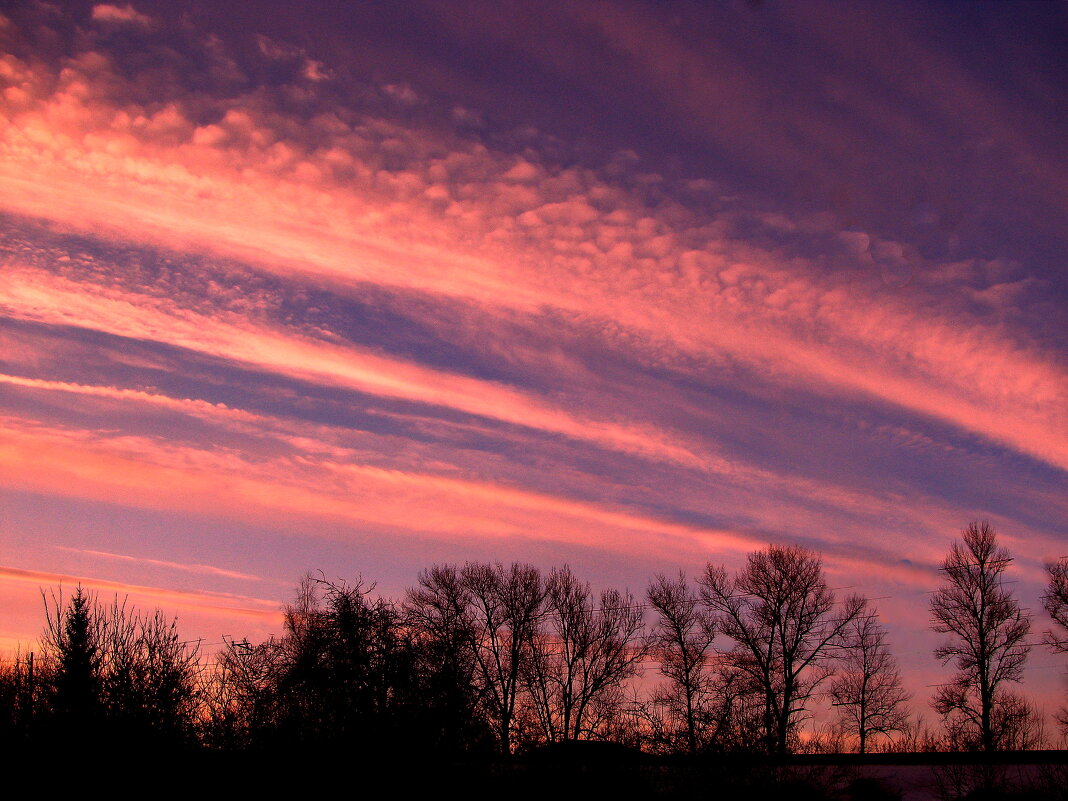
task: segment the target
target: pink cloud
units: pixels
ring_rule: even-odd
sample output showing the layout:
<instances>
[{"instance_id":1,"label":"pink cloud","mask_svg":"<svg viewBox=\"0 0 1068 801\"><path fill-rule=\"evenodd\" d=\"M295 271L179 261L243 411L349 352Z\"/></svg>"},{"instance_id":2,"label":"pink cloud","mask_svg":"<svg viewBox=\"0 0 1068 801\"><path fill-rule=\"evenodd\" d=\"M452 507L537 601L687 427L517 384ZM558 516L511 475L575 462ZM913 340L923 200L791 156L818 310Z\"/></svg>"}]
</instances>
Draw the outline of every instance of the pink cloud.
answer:
<instances>
[{"instance_id":1,"label":"pink cloud","mask_svg":"<svg viewBox=\"0 0 1068 801\"><path fill-rule=\"evenodd\" d=\"M110 4L98 4L93 6L91 14L92 19L100 22L120 24L132 24L146 27L153 24L152 18L136 10L129 3L122 6Z\"/></svg>"},{"instance_id":2,"label":"pink cloud","mask_svg":"<svg viewBox=\"0 0 1068 801\"><path fill-rule=\"evenodd\" d=\"M81 554L102 559L171 569L185 572L198 573L217 577L251 581L261 581L260 577L245 573L220 568L209 565L193 563L184 563L140 557L95 550L72 548L61 546L55 546L60 550Z\"/></svg>"},{"instance_id":3,"label":"pink cloud","mask_svg":"<svg viewBox=\"0 0 1068 801\"><path fill-rule=\"evenodd\" d=\"M518 535L551 541L582 543L622 552L642 551L654 537L668 547L691 547L692 541L738 551L748 546L749 538L732 532L685 525L615 510L593 503L570 501L545 494L484 482L354 464L310 463L297 459L246 461L237 455L205 451L128 436L107 436L8 421L4 425L5 439L0 448L0 476L8 488L93 499L104 498L134 507L185 510L189 504L231 517L260 523L278 519L279 514L315 520L338 520L450 538L470 536L505 538Z\"/></svg>"},{"instance_id":4,"label":"pink cloud","mask_svg":"<svg viewBox=\"0 0 1068 801\"><path fill-rule=\"evenodd\" d=\"M156 408L201 420L223 432L241 433L244 442L241 454L204 447L196 440L183 445L177 436L161 442L110 432L65 430L60 439L98 453L121 456L121 474L136 474L135 462L187 472L217 474L219 485L226 485L233 476L254 477L287 495L296 481L298 493L343 485L354 494L371 493L382 500L368 519L382 525L404 526L403 516L387 509L391 502L406 510L429 505L434 510L419 518L421 525L440 524L450 537L464 528L464 499L484 498L496 502L473 507L486 512L487 519L471 526L488 526L487 531L521 531L524 525L539 529L538 537L549 536L532 523L504 522L494 508L539 509L617 528L651 527L677 536L679 548L700 550L704 545L700 528L673 528L663 519L653 522L629 512L623 519L603 510L605 500L616 498L621 501L658 498L656 485L635 495L635 489L614 488L596 475L573 472L567 483L570 493L603 500L590 506L539 491L527 496L520 488L534 477L501 455L452 450L449 427L464 433L473 426L427 418L422 424L436 427L441 446L418 446L408 439L267 416L197 400L179 400L149 392L0 376L0 381L38 392L73 393L113 403L115 419L137 420L141 407ZM753 518L756 504L760 529L776 531L823 531L826 542L849 548L858 541L855 527L827 518L829 507L871 520L897 516L907 507L913 530L934 531L952 528L966 511L948 507L936 498L883 490L859 490L794 474L784 474L736 459L717 468L714 499L703 481L674 483L670 491L673 510L704 515L711 509L728 518ZM188 476L167 474L153 480L173 483L194 498L207 491L215 507L213 482L188 484ZM538 447L521 435L474 426L471 434L515 440L511 448ZM293 507L300 516L317 505L347 517L353 513L315 496ZM153 501L126 487L121 496L170 509L176 501ZM936 442L891 430L886 437L912 436L916 447L935 447ZM31 429L11 419L7 429L47 432L47 423ZM420 419L391 413L400 423L420 425ZM439 495L460 499L459 511L452 511L456 504L440 500ZM99 490L105 498L116 492L104 481ZM82 488L83 497L96 497L91 484ZM509 476L510 487L493 477ZM251 494L257 498L267 494L256 488ZM823 506L809 509L814 498ZM559 456L566 462L570 450ZM120 475L115 486L124 486Z\"/></svg>"},{"instance_id":5,"label":"pink cloud","mask_svg":"<svg viewBox=\"0 0 1068 801\"><path fill-rule=\"evenodd\" d=\"M107 399L126 403L130 402L151 404L194 416L212 419L220 416L246 423L265 422L265 418L242 410L230 408L222 404L214 404L195 399L175 399L165 395L118 387L90 385L0 374L0 383L31 389L71 393Z\"/></svg>"},{"instance_id":6,"label":"pink cloud","mask_svg":"<svg viewBox=\"0 0 1068 801\"><path fill-rule=\"evenodd\" d=\"M90 589L133 596L137 599L143 599L152 604L197 610L235 619L253 618L265 621L281 621L281 611L277 602L246 596L207 591L184 591L130 584L104 579L25 569L8 566L0 566L0 583L30 584L38 587L64 585L71 587L80 584Z\"/></svg>"},{"instance_id":7,"label":"pink cloud","mask_svg":"<svg viewBox=\"0 0 1068 801\"><path fill-rule=\"evenodd\" d=\"M353 347L342 347L260 327L238 318L209 317L170 307L160 300L111 293L95 294L100 290L35 271L8 269L0 279L5 298L2 307L12 316L60 325L75 325L118 335L163 342L262 367L288 376L345 385L357 391L455 408L460 411L561 434L619 450L696 466L703 460L655 429L637 424L624 425L576 416L507 387L376 355Z\"/></svg>"},{"instance_id":8,"label":"pink cloud","mask_svg":"<svg viewBox=\"0 0 1068 801\"><path fill-rule=\"evenodd\" d=\"M219 250L289 275L293 269L341 282L358 280L458 297L484 306L528 313L546 307L592 320L611 320L647 342L654 360L735 359L783 382L821 387L829 393L860 393L952 423L1059 466L1068 465L1068 424L1063 417L1066 377L1040 350L956 313L935 323L876 290L843 283L805 262L778 263L778 254L723 237L715 222L669 204L654 212L589 170L573 168L544 176L531 195L515 197L516 159L460 141L450 143L461 150L437 158L421 133L378 120L362 128L333 123L325 147L280 138L282 122L253 98L247 111L232 112L211 132L197 135L174 103L153 112L124 109L104 128L84 97L94 97L94 76L107 67L87 57L62 90L42 98L5 137L17 156L0 175L11 209L180 247ZM388 176L372 166L371 136L401 146L411 168ZM92 179L96 202L89 208L78 201L77 184ZM419 205L432 189L454 199L442 218L431 199ZM358 174L342 187L333 177L337 163ZM473 231L493 247L476 250L465 244Z\"/></svg>"},{"instance_id":9,"label":"pink cloud","mask_svg":"<svg viewBox=\"0 0 1068 801\"><path fill-rule=\"evenodd\" d=\"M422 468L361 463L359 450L338 453L345 461L334 461L329 453L339 449L317 438L337 434L324 427L307 427L311 437L288 437L293 452L282 455L242 454L108 432L80 431L4 420L5 440L0 450L0 478L6 487L75 498L102 499L133 507L167 510L212 509L212 514L255 524L278 524L319 537L323 522L340 522L347 529L413 534L454 542L473 537L504 542L518 538L583 546L630 557L667 556L689 561L713 554L740 556L763 542L746 531L682 524L607 501L580 500L470 476L470 468L493 468L476 461L460 472L439 461L429 463ZM704 512L710 503L721 516L750 518L759 529L783 532L819 531L834 563L843 559L853 572L885 575L892 553L906 548L915 560L936 564L941 546L916 537L918 532L951 531L966 512L933 498L886 493L869 495L798 477L780 477L766 471L739 475L718 485L715 502L680 485L674 489L673 509ZM856 551L869 532L864 519L885 519L891 515L899 524L884 531L880 545L869 553ZM594 496L606 490L591 477L574 477ZM838 518L806 507L813 498L838 510ZM842 511L863 515L856 523L842 520ZM390 447L384 441L365 445L374 453Z\"/></svg>"}]
</instances>

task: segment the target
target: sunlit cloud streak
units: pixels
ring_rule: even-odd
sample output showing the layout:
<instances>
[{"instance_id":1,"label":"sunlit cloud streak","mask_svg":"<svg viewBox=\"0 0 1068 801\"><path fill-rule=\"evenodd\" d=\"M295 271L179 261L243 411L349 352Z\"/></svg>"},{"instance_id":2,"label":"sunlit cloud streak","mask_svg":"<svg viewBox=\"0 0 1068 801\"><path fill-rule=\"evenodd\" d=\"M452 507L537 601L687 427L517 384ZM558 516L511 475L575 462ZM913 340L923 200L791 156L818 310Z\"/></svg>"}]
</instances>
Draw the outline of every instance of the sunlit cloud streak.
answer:
<instances>
[{"instance_id":1,"label":"sunlit cloud streak","mask_svg":"<svg viewBox=\"0 0 1068 801\"><path fill-rule=\"evenodd\" d=\"M422 532L445 537L483 536L504 539L531 534L544 539L595 546L620 554L641 555L657 537L660 549L680 553L743 552L759 545L759 535L671 521L689 505L701 510L706 503L699 493L677 483L673 511L648 507L657 517L639 511L644 491L627 499L630 511L617 511L598 502L565 499L561 493L540 493L454 475L421 473L405 468L353 463L366 451L349 450L305 436L286 438L293 450L270 458L180 445L106 431L83 433L37 427L19 431L13 421L7 421L8 445L0 454L0 468L8 486L78 497L122 498L126 504L181 511L191 496L218 513L253 522L271 519L280 512L313 520L339 519L394 531L404 530L414 515ZM811 508L808 498L815 497L827 508L859 515L849 525L839 516L837 531L825 530L818 546L831 549L831 559L867 565L866 572L885 572L893 542L884 542L882 548L857 549L857 534L864 535L870 522L900 512L910 498L893 494L880 498L818 482L793 480L768 474L757 486L778 486L779 499L753 510L756 487L744 481L735 492L718 491L715 512L724 520L745 520L759 531L819 529L829 522L826 511ZM937 530L951 524L960 512L927 506L908 514L921 530ZM595 498L606 490L594 477L572 475L569 491ZM657 503L656 488L652 487L648 503ZM319 428L318 435L337 433Z\"/></svg>"},{"instance_id":2,"label":"sunlit cloud streak","mask_svg":"<svg viewBox=\"0 0 1068 801\"><path fill-rule=\"evenodd\" d=\"M740 551L753 543L732 532L717 532L602 509L589 505L514 489L441 476L423 475L353 464L307 463L298 457L273 464L251 463L235 455L160 444L148 440L119 436L94 441L90 433L41 429L17 430L11 421L6 421L7 440L0 449L0 468L7 486L84 497L120 497L130 504L182 509L190 495L210 504L215 512L264 519L279 512L323 518L338 518L403 529L417 516L423 531L501 537L535 530L544 537L587 542L591 522L602 526L593 542L623 551L645 547L649 542L629 540L625 532L716 541L717 546Z\"/></svg>"},{"instance_id":3,"label":"sunlit cloud streak","mask_svg":"<svg viewBox=\"0 0 1068 801\"><path fill-rule=\"evenodd\" d=\"M153 308L152 298L93 296L85 288L60 279L34 276L11 266L0 279L0 290L4 295L3 309L13 318L33 320L53 325L73 325L125 337L153 339L257 366L294 377L343 383L358 391L438 405L591 440L595 442L693 464L700 460L682 448L663 441L659 433L578 418L562 410L552 409L502 387L383 358L359 350L277 333L266 329L177 310Z\"/></svg>"},{"instance_id":4,"label":"sunlit cloud streak","mask_svg":"<svg viewBox=\"0 0 1068 801\"><path fill-rule=\"evenodd\" d=\"M101 3L93 6L91 16L93 20L107 23L128 24L143 26L151 26L152 18L135 10L131 5L127 4L121 6Z\"/></svg>"},{"instance_id":5,"label":"sunlit cloud streak","mask_svg":"<svg viewBox=\"0 0 1068 801\"><path fill-rule=\"evenodd\" d=\"M280 619L276 602L257 598L209 591L185 592L171 589L128 584L99 578L77 576L5 566L0 566L0 582L26 584L36 586L70 587L83 586L90 589L135 596L155 603L182 608L193 608L233 618L245 617L271 621Z\"/></svg>"},{"instance_id":6,"label":"sunlit cloud streak","mask_svg":"<svg viewBox=\"0 0 1068 801\"><path fill-rule=\"evenodd\" d=\"M214 576L233 579L257 581L259 577L245 573L220 568L205 564L183 563L132 556L88 549L78 549L61 546L57 546L60 550L111 560L136 563L194 573L202 573Z\"/></svg>"}]
</instances>

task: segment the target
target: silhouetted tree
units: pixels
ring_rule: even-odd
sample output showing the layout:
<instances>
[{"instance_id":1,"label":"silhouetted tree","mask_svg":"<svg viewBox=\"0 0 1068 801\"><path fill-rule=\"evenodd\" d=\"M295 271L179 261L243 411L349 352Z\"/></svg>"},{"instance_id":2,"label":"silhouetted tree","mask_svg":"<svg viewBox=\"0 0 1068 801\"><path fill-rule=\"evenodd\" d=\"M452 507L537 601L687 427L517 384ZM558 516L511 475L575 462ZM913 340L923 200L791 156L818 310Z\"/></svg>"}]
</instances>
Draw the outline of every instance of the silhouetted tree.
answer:
<instances>
[{"instance_id":1,"label":"silhouetted tree","mask_svg":"<svg viewBox=\"0 0 1068 801\"><path fill-rule=\"evenodd\" d=\"M714 674L711 701L707 711L706 736L709 748L719 751L751 751L765 742L764 714L765 708L763 690L750 673L740 668L730 654L724 659L720 659Z\"/></svg>"},{"instance_id":2,"label":"silhouetted tree","mask_svg":"<svg viewBox=\"0 0 1068 801\"><path fill-rule=\"evenodd\" d=\"M997 545L995 530L987 522L975 522L962 531L961 542L955 542L940 568L946 580L931 599L935 632L952 635L950 641L936 649L935 655L943 664L954 663L958 671L951 681L939 689L932 705L952 725L974 734L974 738L963 737L987 752L1003 746L1009 730L1004 728L1005 713L1015 706L1012 696L1001 691L1003 683L1020 681L1029 649L1025 639L1030 629L1030 619L1006 587L1003 574L1012 560L1007 551Z\"/></svg>"},{"instance_id":3,"label":"silhouetted tree","mask_svg":"<svg viewBox=\"0 0 1068 801\"><path fill-rule=\"evenodd\" d=\"M190 740L199 705L199 654L197 644L182 642L175 619L167 620L159 609L150 614L139 614L130 610L116 598L109 610L100 610L101 681L106 713L113 728L136 738L144 745L144 738L165 741L172 744Z\"/></svg>"},{"instance_id":4,"label":"silhouetted tree","mask_svg":"<svg viewBox=\"0 0 1068 801\"><path fill-rule=\"evenodd\" d=\"M547 585L546 614L531 657L527 662L524 677L546 738L550 742L583 739L595 729L600 717L611 715L607 702L627 679L636 674L647 645L640 636L643 627L641 610L630 593L612 589L602 590L597 607L589 583L580 581L566 565L551 572Z\"/></svg>"},{"instance_id":5,"label":"silhouetted tree","mask_svg":"<svg viewBox=\"0 0 1068 801\"><path fill-rule=\"evenodd\" d=\"M658 690L654 700L667 711L669 720L680 720L686 751L694 755L705 743L705 733L711 714L710 706L714 680L710 670L716 632L713 619L700 604L697 595L689 587L681 570L677 578L670 579L659 573L647 589L647 596L658 617L651 638L651 647L660 664L659 670L667 679L667 686ZM666 732L671 739L677 739L673 732ZM669 729L679 728L670 724Z\"/></svg>"},{"instance_id":6,"label":"silhouetted tree","mask_svg":"<svg viewBox=\"0 0 1068 801\"><path fill-rule=\"evenodd\" d=\"M995 750L1025 750L1039 747L1044 740L1044 724L1041 711L1019 694L1001 688L996 692L991 714ZM982 748L980 734L974 721L965 715L957 714L946 717L943 724L942 750L955 751L974 751Z\"/></svg>"},{"instance_id":7,"label":"silhouetted tree","mask_svg":"<svg viewBox=\"0 0 1068 801\"><path fill-rule=\"evenodd\" d=\"M844 633L844 645L840 668L830 685L828 692L837 710L840 726L845 733L857 736L859 753L866 753L870 739L875 735L882 735L888 738L893 734L905 731L908 725L908 712L906 704L910 696L903 688L897 662L887 647L885 630L878 620L876 611L873 609L851 621Z\"/></svg>"},{"instance_id":8,"label":"silhouetted tree","mask_svg":"<svg viewBox=\"0 0 1068 801\"><path fill-rule=\"evenodd\" d=\"M304 577L295 602L285 608L285 635L280 642L284 657L278 685L280 737L308 745L360 745L366 748L383 749L401 730L408 728L408 736L414 739L418 733L412 716L419 701L414 682L414 657L401 627L397 610L387 600L370 596L373 588L358 580L354 585ZM411 742L410 747L417 748L424 743Z\"/></svg>"},{"instance_id":9,"label":"silhouetted tree","mask_svg":"<svg viewBox=\"0 0 1068 801\"><path fill-rule=\"evenodd\" d=\"M1048 563L1046 567L1049 578L1049 583L1043 597L1044 607L1055 623L1055 627L1047 630L1044 634L1044 642L1053 652L1068 653L1068 557L1062 557L1058 561ZM1068 735L1068 707L1062 707L1057 714L1057 720L1063 732Z\"/></svg>"},{"instance_id":10,"label":"silhouetted tree","mask_svg":"<svg viewBox=\"0 0 1068 801\"><path fill-rule=\"evenodd\" d=\"M748 677L763 697L763 739L768 753L786 754L796 725L815 689L833 673L830 664L848 626L865 611L865 601L852 595L837 609L836 598L827 585L819 556L800 546L771 546L748 555L745 566L731 579L724 568L708 565L702 581L701 599L716 615L719 629L736 644L729 656L737 670Z\"/></svg>"},{"instance_id":11,"label":"silhouetted tree","mask_svg":"<svg viewBox=\"0 0 1068 801\"><path fill-rule=\"evenodd\" d=\"M199 649L180 640L176 620L166 620L158 610L151 615L139 615L116 598L111 607L103 607L80 586L66 604L55 594L45 599L46 628L42 644L42 656L50 676L51 690L50 713L54 724L62 733L93 726L103 738L119 738L142 747L153 741L182 742L191 739L199 703L198 693Z\"/></svg>"},{"instance_id":12,"label":"silhouetted tree","mask_svg":"<svg viewBox=\"0 0 1068 801\"><path fill-rule=\"evenodd\" d=\"M277 724L279 716L278 688L281 682L284 654L278 643L273 638L258 645L226 638L223 648L216 657L214 669L204 674L201 689L203 702L202 739L208 746L229 750L255 748L269 740Z\"/></svg>"},{"instance_id":13,"label":"silhouetted tree","mask_svg":"<svg viewBox=\"0 0 1068 801\"><path fill-rule=\"evenodd\" d=\"M546 587L539 571L533 566L514 563L506 569L501 564L467 563L461 571L463 585L470 598L469 607L473 636L473 650L477 687L486 710L495 727L499 747L503 753L510 753L512 746L512 730L524 667L531 657L533 636L544 610Z\"/></svg>"},{"instance_id":14,"label":"silhouetted tree","mask_svg":"<svg viewBox=\"0 0 1068 801\"><path fill-rule=\"evenodd\" d=\"M50 598L44 596L46 615L46 629L42 641L43 656L52 662L52 709L60 727L73 729L97 723L103 714L104 705L101 669L103 658L99 615L95 613L95 599L79 585L73 596L65 604L60 596L53 593Z\"/></svg>"},{"instance_id":15,"label":"silhouetted tree","mask_svg":"<svg viewBox=\"0 0 1068 801\"><path fill-rule=\"evenodd\" d=\"M993 729L998 735L997 746L1004 750L1028 750L1042 747L1045 739L1045 727L1041 709L1018 693L1002 692L997 700L994 711Z\"/></svg>"},{"instance_id":16,"label":"silhouetted tree","mask_svg":"<svg viewBox=\"0 0 1068 801\"><path fill-rule=\"evenodd\" d=\"M23 653L20 649L10 662L0 661L0 746L5 743L12 744L25 741L35 733L35 721L48 713L46 690L52 683L47 670L47 662L44 666L32 651Z\"/></svg>"},{"instance_id":17,"label":"silhouetted tree","mask_svg":"<svg viewBox=\"0 0 1068 801\"><path fill-rule=\"evenodd\" d=\"M1068 557L1063 557L1055 562L1051 562L1046 565L1049 582L1043 597L1044 607L1057 626L1057 630L1050 629L1045 632L1045 643L1055 652L1068 653Z\"/></svg>"},{"instance_id":18,"label":"silhouetted tree","mask_svg":"<svg viewBox=\"0 0 1068 801\"><path fill-rule=\"evenodd\" d=\"M405 624L412 632L418 646L419 667L427 695L425 701L441 746L456 751L482 749L492 735L483 715L477 685L475 650L478 632L472 618L472 597L457 566L445 564L433 566L420 574L418 587L410 589L404 609Z\"/></svg>"}]
</instances>

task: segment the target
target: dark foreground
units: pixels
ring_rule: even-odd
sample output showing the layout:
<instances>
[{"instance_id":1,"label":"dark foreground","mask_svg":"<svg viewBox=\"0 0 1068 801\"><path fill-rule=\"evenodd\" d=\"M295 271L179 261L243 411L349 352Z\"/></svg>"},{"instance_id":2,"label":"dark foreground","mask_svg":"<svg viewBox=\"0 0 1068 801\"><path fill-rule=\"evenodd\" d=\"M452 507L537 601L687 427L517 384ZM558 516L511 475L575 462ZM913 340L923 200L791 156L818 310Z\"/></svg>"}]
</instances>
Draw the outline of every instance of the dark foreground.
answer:
<instances>
[{"instance_id":1,"label":"dark foreground","mask_svg":"<svg viewBox=\"0 0 1068 801\"><path fill-rule=\"evenodd\" d=\"M1068 751L1007 752L994 755L944 753L798 756L773 761L745 754L694 759L655 757L608 743L582 743L544 748L513 759L432 760L346 751L180 752L130 748L118 750L95 746L88 735L83 742L28 750L10 750L2 755L5 796L22 789L71 794L89 789L121 797L185 794L240 798L331 795L341 798L426 798L563 799L790 799L794 801L917 801L963 799L1047 801L1068 801Z\"/></svg>"}]
</instances>

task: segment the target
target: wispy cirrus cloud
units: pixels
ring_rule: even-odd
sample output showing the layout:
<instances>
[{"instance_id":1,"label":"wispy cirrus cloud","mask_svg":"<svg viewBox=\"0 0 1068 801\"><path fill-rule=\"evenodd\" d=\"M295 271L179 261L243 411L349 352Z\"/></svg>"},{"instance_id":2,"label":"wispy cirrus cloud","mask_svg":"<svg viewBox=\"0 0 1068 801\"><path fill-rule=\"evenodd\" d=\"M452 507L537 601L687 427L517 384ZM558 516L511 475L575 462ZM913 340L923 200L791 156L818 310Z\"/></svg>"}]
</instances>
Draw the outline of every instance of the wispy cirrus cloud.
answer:
<instances>
[{"instance_id":1,"label":"wispy cirrus cloud","mask_svg":"<svg viewBox=\"0 0 1068 801\"><path fill-rule=\"evenodd\" d=\"M447 536L488 536L502 538L534 531L541 538L597 545L623 551L646 547L649 537L714 540L718 547L738 548L749 539L736 533L685 525L483 482L351 464L307 463L299 458L257 463L243 460L239 455L185 448L129 437L95 438L87 433L36 427L20 431L8 420L6 442L0 450L0 472L6 486L89 498L108 497L136 506L182 510L190 498L239 519L265 520L282 513L315 519L336 519L404 531L416 516L421 531ZM589 539L590 524L600 526L597 538ZM646 539L633 539L640 532Z\"/></svg>"},{"instance_id":2,"label":"wispy cirrus cloud","mask_svg":"<svg viewBox=\"0 0 1068 801\"><path fill-rule=\"evenodd\" d=\"M106 560L112 560L165 568L194 573L200 573L218 577L251 581L259 581L260 577L245 573L220 568L209 565L193 563L184 563L119 554L96 550L71 548L63 546L55 546L60 550L100 558Z\"/></svg>"},{"instance_id":3,"label":"wispy cirrus cloud","mask_svg":"<svg viewBox=\"0 0 1068 801\"><path fill-rule=\"evenodd\" d=\"M211 612L233 618L244 617L275 621L280 620L281 614L276 602L245 596L206 591L184 592L171 589L136 585L102 579L6 566L0 566L0 582L59 587L63 585L70 587L80 585L90 589L123 594L165 605Z\"/></svg>"},{"instance_id":4,"label":"wispy cirrus cloud","mask_svg":"<svg viewBox=\"0 0 1068 801\"><path fill-rule=\"evenodd\" d=\"M0 279L5 298L3 308L10 316L55 325L71 325L137 339L158 339L166 343L257 366L293 377L342 383L354 390L435 405L444 405L461 411L589 440L599 444L691 464L700 464L699 457L672 443L655 430L580 418L562 409L556 409L506 387L433 370L348 347L273 331L241 321L208 317L171 308L167 304L144 297L137 300L127 296L87 295L87 286L11 268Z\"/></svg>"}]
</instances>

